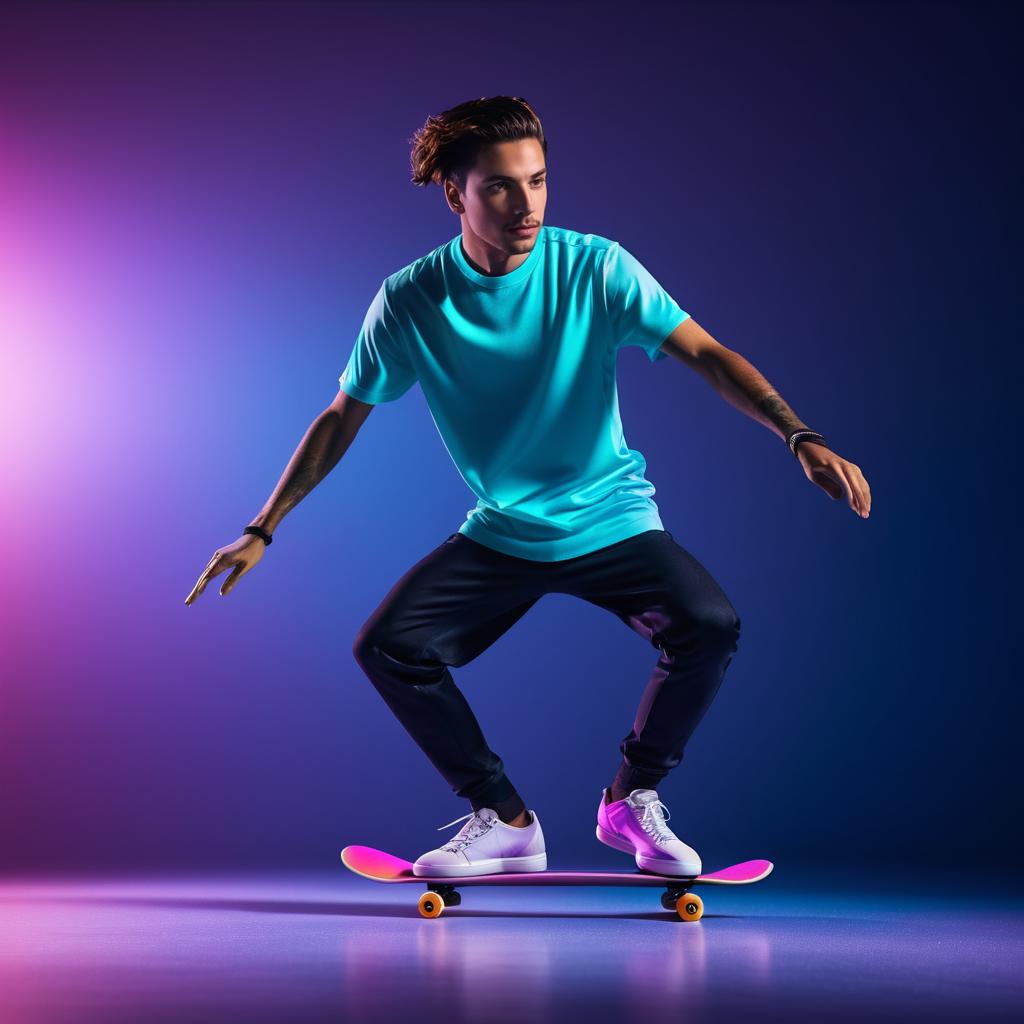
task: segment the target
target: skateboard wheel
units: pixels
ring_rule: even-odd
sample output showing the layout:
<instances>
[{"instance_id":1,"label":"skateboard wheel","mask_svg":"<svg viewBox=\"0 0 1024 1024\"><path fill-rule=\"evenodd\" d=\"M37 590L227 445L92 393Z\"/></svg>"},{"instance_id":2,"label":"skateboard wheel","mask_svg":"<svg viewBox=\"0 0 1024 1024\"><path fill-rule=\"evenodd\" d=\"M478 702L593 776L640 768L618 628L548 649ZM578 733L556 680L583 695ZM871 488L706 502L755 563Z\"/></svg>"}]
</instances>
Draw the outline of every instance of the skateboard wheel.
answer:
<instances>
[{"instance_id":1,"label":"skateboard wheel","mask_svg":"<svg viewBox=\"0 0 1024 1024\"><path fill-rule=\"evenodd\" d=\"M445 905L444 901L440 894L429 890L420 896L418 903L419 914L426 918L437 918L442 912Z\"/></svg>"},{"instance_id":2,"label":"skateboard wheel","mask_svg":"<svg viewBox=\"0 0 1024 1024\"><path fill-rule=\"evenodd\" d=\"M682 920L691 921L697 921L702 917L703 911L703 903L701 899L698 895L691 893L683 893L677 900L675 905L677 913Z\"/></svg>"}]
</instances>

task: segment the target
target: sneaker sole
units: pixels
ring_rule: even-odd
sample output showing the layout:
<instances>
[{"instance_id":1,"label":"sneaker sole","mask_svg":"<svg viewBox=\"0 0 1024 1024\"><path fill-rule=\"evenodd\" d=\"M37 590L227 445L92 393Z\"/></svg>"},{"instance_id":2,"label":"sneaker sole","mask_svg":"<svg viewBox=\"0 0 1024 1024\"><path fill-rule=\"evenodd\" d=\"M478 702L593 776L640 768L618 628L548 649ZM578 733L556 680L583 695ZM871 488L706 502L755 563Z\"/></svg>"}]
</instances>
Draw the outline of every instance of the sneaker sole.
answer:
<instances>
[{"instance_id":1,"label":"sneaker sole","mask_svg":"<svg viewBox=\"0 0 1024 1024\"><path fill-rule=\"evenodd\" d=\"M455 878L491 874L530 872L543 871L547 869L546 853L514 858L491 859L474 864L454 865L423 866L423 874L419 874L417 867L413 868L414 877Z\"/></svg>"},{"instance_id":2,"label":"sneaker sole","mask_svg":"<svg viewBox=\"0 0 1024 1024\"><path fill-rule=\"evenodd\" d=\"M681 877L694 878L699 877L700 871L692 872L681 871L679 863L674 861L661 861L638 854L633 844L609 832L598 825L596 829L596 837L603 843L614 849L634 855L635 862L639 868L657 873Z\"/></svg>"}]
</instances>

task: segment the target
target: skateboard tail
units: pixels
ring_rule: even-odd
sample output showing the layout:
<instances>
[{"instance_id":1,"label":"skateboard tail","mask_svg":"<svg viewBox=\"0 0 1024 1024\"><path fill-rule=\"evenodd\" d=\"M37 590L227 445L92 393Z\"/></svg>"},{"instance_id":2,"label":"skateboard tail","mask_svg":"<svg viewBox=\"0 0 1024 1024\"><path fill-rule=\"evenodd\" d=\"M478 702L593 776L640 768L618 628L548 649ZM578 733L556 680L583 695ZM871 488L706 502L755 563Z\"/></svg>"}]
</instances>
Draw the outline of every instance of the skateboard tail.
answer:
<instances>
[{"instance_id":1,"label":"skateboard tail","mask_svg":"<svg viewBox=\"0 0 1024 1024\"><path fill-rule=\"evenodd\" d=\"M356 873L373 880L382 881L395 881L412 876L413 863L369 846L349 845L341 851L341 860L346 867Z\"/></svg>"},{"instance_id":2,"label":"skateboard tail","mask_svg":"<svg viewBox=\"0 0 1024 1024\"><path fill-rule=\"evenodd\" d=\"M770 874L774 866L770 860L756 859L739 863L717 871L700 875L697 881L702 882L725 884L744 884L758 881Z\"/></svg>"}]
</instances>

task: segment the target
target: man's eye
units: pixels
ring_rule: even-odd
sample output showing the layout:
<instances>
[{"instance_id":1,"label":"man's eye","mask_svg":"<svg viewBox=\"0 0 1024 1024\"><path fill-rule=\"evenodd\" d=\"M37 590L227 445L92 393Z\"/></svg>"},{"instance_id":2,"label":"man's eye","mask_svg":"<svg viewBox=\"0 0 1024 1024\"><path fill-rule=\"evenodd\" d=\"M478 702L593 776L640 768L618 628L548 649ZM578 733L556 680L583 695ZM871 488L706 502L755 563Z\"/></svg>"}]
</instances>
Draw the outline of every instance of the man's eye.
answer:
<instances>
[{"instance_id":1,"label":"man's eye","mask_svg":"<svg viewBox=\"0 0 1024 1024\"><path fill-rule=\"evenodd\" d=\"M543 185L546 183L546 179L540 179L533 181L533 185L538 187ZM492 190L499 189L504 187L506 183L498 182L491 186Z\"/></svg>"}]
</instances>

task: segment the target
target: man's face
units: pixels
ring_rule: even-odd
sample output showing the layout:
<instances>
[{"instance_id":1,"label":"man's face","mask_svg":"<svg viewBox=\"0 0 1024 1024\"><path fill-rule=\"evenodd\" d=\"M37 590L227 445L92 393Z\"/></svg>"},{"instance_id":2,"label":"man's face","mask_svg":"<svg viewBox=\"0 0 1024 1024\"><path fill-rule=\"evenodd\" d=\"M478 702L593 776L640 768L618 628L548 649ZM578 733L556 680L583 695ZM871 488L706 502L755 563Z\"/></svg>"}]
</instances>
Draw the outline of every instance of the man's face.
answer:
<instances>
[{"instance_id":1,"label":"man's face","mask_svg":"<svg viewBox=\"0 0 1024 1024\"><path fill-rule=\"evenodd\" d=\"M459 204L467 227L485 244L510 254L528 253L536 242L543 221L547 195L545 155L538 139L529 139L496 143L482 149L473 168L468 172L465 195L460 194L452 181L445 183L449 204ZM533 231L517 234L508 229L521 224L534 225Z\"/></svg>"}]
</instances>

